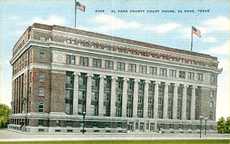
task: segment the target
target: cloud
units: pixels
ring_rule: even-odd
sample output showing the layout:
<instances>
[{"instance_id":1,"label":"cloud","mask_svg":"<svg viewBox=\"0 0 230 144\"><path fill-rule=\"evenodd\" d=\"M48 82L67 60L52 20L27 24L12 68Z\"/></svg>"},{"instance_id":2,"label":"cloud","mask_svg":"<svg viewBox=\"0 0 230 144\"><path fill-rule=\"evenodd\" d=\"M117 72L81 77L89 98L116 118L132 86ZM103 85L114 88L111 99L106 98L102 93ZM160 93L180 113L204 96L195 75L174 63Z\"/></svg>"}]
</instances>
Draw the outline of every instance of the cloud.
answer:
<instances>
[{"instance_id":1,"label":"cloud","mask_svg":"<svg viewBox=\"0 0 230 144\"><path fill-rule=\"evenodd\" d=\"M224 16L217 16L219 17L211 18L206 20L201 23L200 28L203 34L204 33L219 32L225 32L230 30L230 19Z\"/></svg>"},{"instance_id":2,"label":"cloud","mask_svg":"<svg viewBox=\"0 0 230 144\"><path fill-rule=\"evenodd\" d=\"M135 29L140 28L142 24L139 23L135 21L126 21L121 19L114 16L102 14L103 15L98 15L95 17L93 19L96 24L100 26L97 27L97 31L99 29L101 31L106 32L118 30L127 29Z\"/></svg>"},{"instance_id":3,"label":"cloud","mask_svg":"<svg viewBox=\"0 0 230 144\"><path fill-rule=\"evenodd\" d=\"M49 16L41 17L33 17L30 19L25 20L23 19L17 20L20 22L16 23L16 25L17 29L15 30L14 35L15 36L19 37L25 30L26 28L36 22L39 23L51 25L65 25L66 21L66 19L64 17L55 15L47 15ZM13 16L12 18L14 18Z\"/></svg>"},{"instance_id":4,"label":"cloud","mask_svg":"<svg viewBox=\"0 0 230 144\"><path fill-rule=\"evenodd\" d=\"M179 24L174 22L170 22L168 23L154 26L148 29L151 31L158 34L165 34L174 30L182 26L180 25L182 24Z\"/></svg>"},{"instance_id":5,"label":"cloud","mask_svg":"<svg viewBox=\"0 0 230 144\"><path fill-rule=\"evenodd\" d=\"M19 20L22 22L17 23L17 26L21 28L23 27L23 28L27 27L32 24L36 22L36 23L40 23L45 24L52 25L56 24L54 25L65 25L66 21L65 17L54 15L47 15L49 16L41 17L32 17L31 19L23 20Z\"/></svg>"},{"instance_id":6,"label":"cloud","mask_svg":"<svg viewBox=\"0 0 230 144\"><path fill-rule=\"evenodd\" d=\"M229 96L230 91L229 86L230 88L230 75L229 77L230 70L230 66L229 59L227 58L223 59L220 59L220 63L219 65L220 69L222 66L223 70L222 73L219 75L218 80L217 100L217 119L221 117L221 116L225 116L225 117L230 115L230 111L226 111L230 109L230 94Z\"/></svg>"},{"instance_id":7,"label":"cloud","mask_svg":"<svg viewBox=\"0 0 230 144\"><path fill-rule=\"evenodd\" d=\"M7 70L10 69L10 65L8 59L4 59L2 57L2 59L0 58L1 59L0 68L0 93L1 91L0 99L0 103L3 103L8 105L9 107L10 105L11 99L10 95L11 97L11 85L10 80L11 80L8 76L10 72L10 71Z\"/></svg>"},{"instance_id":8,"label":"cloud","mask_svg":"<svg viewBox=\"0 0 230 144\"><path fill-rule=\"evenodd\" d=\"M85 26L79 25L78 24L76 28L79 29L87 31L93 31L93 28Z\"/></svg>"},{"instance_id":9,"label":"cloud","mask_svg":"<svg viewBox=\"0 0 230 144\"><path fill-rule=\"evenodd\" d=\"M45 24L54 25L52 24L59 25L64 25L65 23L65 18L60 16L55 15L51 15L45 18L38 17L34 17L31 21L30 24L36 22Z\"/></svg>"},{"instance_id":10,"label":"cloud","mask_svg":"<svg viewBox=\"0 0 230 144\"><path fill-rule=\"evenodd\" d=\"M202 35L201 39L203 42L210 43L214 43L218 41L219 40L215 37L209 35L208 37L207 34L208 33L218 32L222 32L229 33L230 31L230 19L224 16L218 16L213 18L207 19L203 21L195 27L201 31L201 35ZM191 37L191 26L180 26L180 29L178 30L180 37L186 39L190 39Z\"/></svg>"},{"instance_id":11,"label":"cloud","mask_svg":"<svg viewBox=\"0 0 230 144\"><path fill-rule=\"evenodd\" d=\"M210 43L216 43L217 41L218 40L214 37L209 36L207 37L203 37L202 40L203 42Z\"/></svg>"},{"instance_id":12,"label":"cloud","mask_svg":"<svg viewBox=\"0 0 230 144\"><path fill-rule=\"evenodd\" d=\"M8 16L8 20L13 20L13 21L21 19L19 18L21 17L14 15L12 16Z\"/></svg>"},{"instance_id":13,"label":"cloud","mask_svg":"<svg viewBox=\"0 0 230 144\"><path fill-rule=\"evenodd\" d=\"M174 30L182 26L179 24L174 22L170 22L163 24L147 24L141 23L134 21L130 21L124 20L114 16L110 15L103 14L101 15L97 15L97 16L93 18L93 22L95 22L97 26L96 30L98 31L107 32L119 30L134 30L138 29L145 32L148 31L158 34L165 34Z\"/></svg>"},{"instance_id":14,"label":"cloud","mask_svg":"<svg viewBox=\"0 0 230 144\"><path fill-rule=\"evenodd\" d=\"M227 41L222 44L222 45L208 49L206 52L206 53L215 55L224 56L228 56L230 53L230 40L227 40Z\"/></svg>"}]
</instances>

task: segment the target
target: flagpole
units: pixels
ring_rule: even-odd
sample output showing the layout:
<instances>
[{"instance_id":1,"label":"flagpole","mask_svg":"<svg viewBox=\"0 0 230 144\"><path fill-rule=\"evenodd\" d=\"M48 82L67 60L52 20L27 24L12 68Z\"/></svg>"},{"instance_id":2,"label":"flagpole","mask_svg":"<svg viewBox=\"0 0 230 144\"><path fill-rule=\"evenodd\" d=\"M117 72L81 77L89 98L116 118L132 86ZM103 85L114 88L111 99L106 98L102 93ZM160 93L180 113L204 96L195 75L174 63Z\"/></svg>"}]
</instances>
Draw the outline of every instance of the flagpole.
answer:
<instances>
[{"instance_id":1,"label":"flagpole","mask_svg":"<svg viewBox=\"0 0 230 144\"><path fill-rule=\"evenodd\" d=\"M193 45L193 29L191 29L191 46L190 50L192 51Z\"/></svg>"},{"instance_id":2,"label":"flagpole","mask_svg":"<svg viewBox=\"0 0 230 144\"><path fill-rule=\"evenodd\" d=\"M77 14L76 6L76 2L78 1L75 0L75 8L74 6L75 12L75 18L74 25L76 29L76 12Z\"/></svg>"}]
</instances>

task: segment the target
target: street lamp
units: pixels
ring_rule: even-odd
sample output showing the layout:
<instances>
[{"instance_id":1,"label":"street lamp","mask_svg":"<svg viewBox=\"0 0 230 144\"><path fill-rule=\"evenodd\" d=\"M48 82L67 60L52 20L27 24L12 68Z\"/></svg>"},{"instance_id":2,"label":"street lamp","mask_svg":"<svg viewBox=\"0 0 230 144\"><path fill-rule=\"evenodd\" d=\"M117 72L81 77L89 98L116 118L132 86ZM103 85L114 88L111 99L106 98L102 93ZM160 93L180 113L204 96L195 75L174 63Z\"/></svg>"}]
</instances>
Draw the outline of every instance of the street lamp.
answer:
<instances>
[{"instance_id":1,"label":"street lamp","mask_svg":"<svg viewBox=\"0 0 230 144\"><path fill-rule=\"evenodd\" d=\"M201 139L202 126L202 121L204 117L202 116L200 116L200 137Z\"/></svg>"},{"instance_id":2,"label":"street lamp","mask_svg":"<svg viewBox=\"0 0 230 144\"><path fill-rule=\"evenodd\" d=\"M207 123L208 117L206 117L204 118L205 122L205 134L206 136L207 127Z\"/></svg>"},{"instance_id":3,"label":"street lamp","mask_svg":"<svg viewBox=\"0 0 230 144\"><path fill-rule=\"evenodd\" d=\"M83 112L82 115L83 115L83 119L82 124L83 122L82 129L82 134L86 133L85 132L85 118L86 112Z\"/></svg>"}]
</instances>

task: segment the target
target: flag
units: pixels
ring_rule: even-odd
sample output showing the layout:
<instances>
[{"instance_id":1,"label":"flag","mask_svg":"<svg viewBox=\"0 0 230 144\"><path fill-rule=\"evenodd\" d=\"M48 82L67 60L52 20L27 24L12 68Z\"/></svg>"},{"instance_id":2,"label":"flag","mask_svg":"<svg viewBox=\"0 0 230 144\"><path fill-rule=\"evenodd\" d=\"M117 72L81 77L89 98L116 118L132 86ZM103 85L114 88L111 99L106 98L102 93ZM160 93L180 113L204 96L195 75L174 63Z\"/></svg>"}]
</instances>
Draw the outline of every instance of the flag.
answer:
<instances>
[{"instance_id":1,"label":"flag","mask_svg":"<svg viewBox=\"0 0 230 144\"><path fill-rule=\"evenodd\" d=\"M192 26L192 33L199 37L200 39L201 35L201 31L196 28Z\"/></svg>"},{"instance_id":2,"label":"flag","mask_svg":"<svg viewBox=\"0 0 230 144\"><path fill-rule=\"evenodd\" d=\"M75 5L76 7L75 8L79 9L81 11L85 12L86 6L77 1L76 1Z\"/></svg>"}]
</instances>

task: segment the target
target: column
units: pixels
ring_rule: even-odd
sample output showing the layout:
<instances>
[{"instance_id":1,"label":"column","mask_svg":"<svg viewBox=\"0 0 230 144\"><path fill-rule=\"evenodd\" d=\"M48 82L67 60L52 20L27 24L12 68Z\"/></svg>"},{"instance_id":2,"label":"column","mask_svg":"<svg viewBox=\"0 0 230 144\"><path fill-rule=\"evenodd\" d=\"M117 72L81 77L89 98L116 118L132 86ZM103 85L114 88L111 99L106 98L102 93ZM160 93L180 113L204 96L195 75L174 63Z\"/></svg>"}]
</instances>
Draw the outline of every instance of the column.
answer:
<instances>
[{"instance_id":1,"label":"column","mask_svg":"<svg viewBox=\"0 0 230 144\"><path fill-rule=\"evenodd\" d=\"M78 101L79 87L79 79L80 73L79 72L75 72L74 75L74 86L73 101L73 113L74 115L78 115Z\"/></svg>"},{"instance_id":2,"label":"column","mask_svg":"<svg viewBox=\"0 0 230 144\"><path fill-rule=\"evenodd\" d=\"M154 125L155 129L154 127L155 131L157 130L157 126L158 112L158 103L159 89L160 82L158 81L156 81L155 84L154 101L154 112L155 126Z\"/></svg>"},{"instance_id":3,"label":"column","mask_svg":"<svg viewBox=\"0 0 230 144\"><path fill-rule=\"evenodd\" d=\"M187 100L187 91L188 85L186 85L184 84L183 92L182 105L182 120L186 120L186 114Z\"/></svg>"},{"instance_id":4,"label":"column","mask_svg":"<svg viewBox=\"0 0 230 144\"><path fill-rule=\"evenodd\" d=\"M15 98L16 94L15 96L16 88L16 82L14 78L13 82L13 86L12 89L13 93L11 94L13 94L12 98L13 102L12 109L12 114L16 113L15 112ZM28 84L29 84L29 83L28 82Z\"/></svg>"},{"instance_id":5,"label":"column","mask_svg":"<svg viewBox=\"0 0 230 144\"><path fill-rule=\"evenodd\" d=\"M117 61L114 60L113 62L114 64L113 70L117 70Z\"/></svg>"},{"instance_id":6,"label":"column","mask_svg":"<svg viewBox=\"0 0 230 144\"><path fill-rule=\"evenodd\" d=\"M80 56L75 56L76 61L75 59L76 66L77 65L81 64L80 63Z\"/></svg>"},{"instance_id":7,"label":"column","mask_svg":"<svg viewBox=\"0 0 230 144\"><path fill-rule=\"evenodd\" d=\"M105 61L106 60L102 59L102 63L101 68L105 69L103 68L105 68Z\"/></svg>"},{"instance_id":8,"label":"column","mask_svg":"<svg viewBox=\"0 0 230 144\"><path fill-rule=\"evenodd\" d=\"M139 64L136 64L136 73L139 73Z\"/></svg>"},{"instance_id":9,"label":"column","mask_svg":"<svg viewBox=\"0 0 230 144\"><path fill-rule=\"evenodd\" d=\"M103 116L104 114L104 80L105 76L104 75L100 75L100 79L99 90L99 116Z\"/></svg>"},{"instance_id":10,"label":"column","mask_svg":"<svg viewBox=\"0 0 230 144\"><path fill-rule=\"evenodd\" d=\"M89 57L89 67L92 67L93 63L93 58Z\"/></svg>"},{"instance_id":11,"label":"column","mask_svg":"<svg viewBox=\"0 0 230 144\"><path fill-rule=\"evenodd\" d=\"M18 96L18 113L21 113L21 76L19 76L19 83Z\"/></svg>"},{"instance_id":12,"label":"column","mask_svg":"<svg viewBox=\"0 0 230 144\"><path fill-rule=\"evenodd\" d=\"M143 117L146 118L148 117L148 97L149 83L150 81L149 80L145 80L145 84L144 95L144 112Z\"/></svg>"},{"instance_id":13,"label":"column","mask_svg":"<svg viewBox=\"0 0 230 144\"><path fill-rule=\"evenodd\" d=\"M91 74L87 74L87 90L86 105L86 115L89 116L91 115L91 100L92 86L92 75Z\"/></svg>"},{"instance_id":14,"label":"column","mask_svg":"<svg viewBox=\"0 0 230 144\"><path fill-rule=\"evenodd\" d=\"M19 76L19 113L21 113L21 108L22 102L21 95L22 97L21 93L22 89L22 85L21 80L22 82L21 76Z\"/></svg>"},{"instance_id":15,"label":"column","mask_svg":"<svg viewBox=\"0 0 230 144\"><path fill-rule=\"evenodd\" d=\"M19 100L20 86L20 81L18 80L20 80L18 76L17 81L17 113L19 113L19 104L20 104Z\"/></svg>"},{"instance_id":16,"label":"column","mask_svg":"<svg viewBox=\"0 0 230 144\"><path fill-rule=\"evenodd\" d=\"M16 86L15 91L15 96L14 94L15 98L15 113L18 113L18 78L16 78L15 81ZM33 107L32 103L31 104Z\"/></svg>"},{"instance_id":17,"label":"column","mask_svg":"<svg viewBox=\"0 0 230 144\"><path fill-rule=\"evenodd\" d=\"M195 120L195 101L196 97L195 92L196 86L193 85L192 87L192 91L191 102L191 120Z\"/></svg>"},{"instance_id":18,"label":"column","mask_svg":"<svg viewBox=\"0 0 230 144\"><path fill-rule=\"evenodd\" d=\"M127 72L128 71L128 67L129 63L125 63L125 71Z\"/></svg>"},{"instance_id":19,"label":"column","mask_svg":"<svg viewBox=\"0 0 230 144\"><path fill-rule=\"evenodd\" d=\"M112 77L111 88L111 100L110 111L110 115L111 117L115 117L116 107L115 108L116 98L116 80L117 78L116 77Z\"/></svg>"},{"instance_id":20,"label":"column","mask_svg":"<svg viewBox=\"0 0 230 144\"><path fill-rule=\"evenodd\" d=\"M122 102L122 117L126 117L127 105L127 92L128 86L127 81L128 83L128 78L124 77L123 82L123 87Z\"/></svg>"},{"instance_id":21,"label":"column","mask_svg":"<svg viewBox=\"0 0 230 144\"><path fill-rule=\"evenodd\" d=\"M154 100L154 119L158 119L158 103L159 89L160 82L158 81L156 81L155 84Z\"/></svg>"},{"instance_id":22,"label":"column","mask_svg":"<svg viewBox=\"0 0 230 144\"><path fill-rule=\"evenodd\" d=\"M138 98L138 85L139 79L135 79L134 82L134 88L133 101L133 117L137 117L137 112Z\"/></svg>"},{"instance_id":23,"label":"column","mask_svg":"<svg viewBox=\"0 0 230 144\"><path fill-rule=\"evenodd\" d=\"M178 101L178 88L179 84L178 83L174 83L174 88L173 101L173 119L177 119L177 107L178 103L177 105Z\"/></svg>"},{"instance_id":24,"label":"column","mask_svg":"<svg viewBox=\"0 0 230 144\"><path fill-rule=\"evenodd\" d=\"M148 127L148 131L150 131L150 127L151 123L149 120L148 124L149 123Z\"/></svg>"},{"instance_id":25,"label":"column","mask_svg":"<svg viewBox=\"0 0 230 144\"><path fill-rule=\"evenodd\" d=\"M22 84L21 89L21 114L24 110L25 108L24 105L26 104L26 100L25 102L24 99L25 98L27 97L24 97L24 93L25 93L24 88L25 88L24 81L24 75L26 74L22 74L21 79L21 86Z\"/></svg>"},{"instance_id":26,"label":"column","mask_svg":"<svg viewBox=\"0 0 230 144\"><path fill-rule=\"evenodd\" d=\"M169 83L165 83L164 94L164 104L163 113L163 117L164 119L168 119L168 89Z\"/></svg>"}]
</instances>

